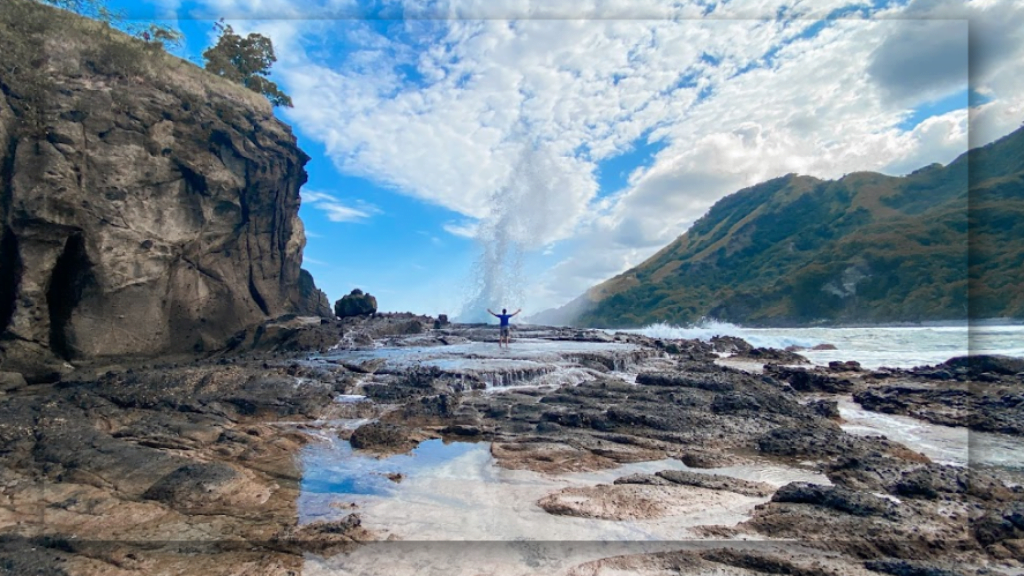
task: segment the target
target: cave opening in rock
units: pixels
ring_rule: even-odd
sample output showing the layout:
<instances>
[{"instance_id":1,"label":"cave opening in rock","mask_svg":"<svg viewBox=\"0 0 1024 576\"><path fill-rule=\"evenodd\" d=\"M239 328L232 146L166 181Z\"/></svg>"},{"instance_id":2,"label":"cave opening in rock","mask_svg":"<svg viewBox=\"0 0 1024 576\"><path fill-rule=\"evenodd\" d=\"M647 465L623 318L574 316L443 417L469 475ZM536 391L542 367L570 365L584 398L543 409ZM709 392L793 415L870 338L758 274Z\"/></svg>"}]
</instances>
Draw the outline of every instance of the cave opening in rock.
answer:
<instances>
[{"instance_id":1,"label":"cave opening in rock","mask_svg":"<svg viewBox=\"0 0 1024 576\"><path fill-rule=\"evenodd\" d=\"M65 359L71 359L75 353L69 337L69 331L72 314L80 302L85 289L92 279L92 266L86 252L84 238L80 232L69 237L62 252L53 269L46 295L50 321L49 340L51 350L57 355Z\"/></svg>"},{"instance_id":2,"label":"cave opening in rock","mask_svg":"<svg viewBox=\"0 0 1024 576\"><path fill-rule=\"evenodd\" d=\"M20 256L17 238L9 227L5 227L0 242L0 334L5 333L13 318L16 306L17 291L23 271L23 266Z\"/></svg>"}]
</instances>

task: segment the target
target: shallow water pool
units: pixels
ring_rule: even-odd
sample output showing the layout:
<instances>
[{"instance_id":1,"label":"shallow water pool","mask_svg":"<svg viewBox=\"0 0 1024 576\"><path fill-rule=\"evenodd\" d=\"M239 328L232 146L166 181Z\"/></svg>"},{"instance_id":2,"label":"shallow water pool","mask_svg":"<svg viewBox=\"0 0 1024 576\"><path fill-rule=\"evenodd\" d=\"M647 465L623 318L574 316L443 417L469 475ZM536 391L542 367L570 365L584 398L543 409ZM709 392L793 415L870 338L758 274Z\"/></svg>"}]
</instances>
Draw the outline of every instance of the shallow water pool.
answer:
<instances>
[{"instance_id":1,"label":"shallow water pool","mask_svg":"<svg viewBox=\"0 0 1024 576\"><path fill-rule=\"evenodd\" d=\"M768 499L729 493L694 490L694 502L681 504L684 513L659 518L632 520L608 520L552 515L537 506L538 499L564 488L612 484L616 478L636 473L651 473L668 469L689 469L679 461L670 459L629 464L609 470L551 476L524 470L508 470L497 466L490 452L490 443L425 441L409 454L378 458L353 451L347 442L336 439L306 446L302 455L304 475L299 503L300 522L335 519L353 511L361 512L364 526L410 540L672 540L694 538L693 527L712 524L733 525L748 518L754 506ZM693 471L723 474L780 486L791 481L809 481L828 485L826 477L803 469L766 464ZM401 473L404 477L398 484L384 475Z\"/></svg>"}]
</instances>

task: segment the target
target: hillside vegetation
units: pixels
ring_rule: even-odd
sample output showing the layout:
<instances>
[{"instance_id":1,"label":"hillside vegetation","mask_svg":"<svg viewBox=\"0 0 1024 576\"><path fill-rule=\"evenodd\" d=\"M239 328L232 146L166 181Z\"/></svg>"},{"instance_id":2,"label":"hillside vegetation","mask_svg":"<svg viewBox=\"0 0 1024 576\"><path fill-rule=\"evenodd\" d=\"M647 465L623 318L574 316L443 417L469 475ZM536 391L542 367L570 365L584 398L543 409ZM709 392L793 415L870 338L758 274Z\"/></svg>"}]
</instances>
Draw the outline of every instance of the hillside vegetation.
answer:
<instances>
[{"instance_id":1,"label":"hillside vegetation","mask_svg":"<svg viewBox=\"0 0 1024 576\"><path fill-rule=\"evenodd\" d=\"M720 200L691 229L645 262L597 286L566 307L580 310L572 324L601 327L635 327L655 322L688 323L707 317L753 325L784 325L905 322L1001 317L1024 318L1024 130L1019 130L996 142L963 155L945 167L935 163L902 178L861 171L830 181L790 174L740 191Z\"/></svg>"}]
</instances>

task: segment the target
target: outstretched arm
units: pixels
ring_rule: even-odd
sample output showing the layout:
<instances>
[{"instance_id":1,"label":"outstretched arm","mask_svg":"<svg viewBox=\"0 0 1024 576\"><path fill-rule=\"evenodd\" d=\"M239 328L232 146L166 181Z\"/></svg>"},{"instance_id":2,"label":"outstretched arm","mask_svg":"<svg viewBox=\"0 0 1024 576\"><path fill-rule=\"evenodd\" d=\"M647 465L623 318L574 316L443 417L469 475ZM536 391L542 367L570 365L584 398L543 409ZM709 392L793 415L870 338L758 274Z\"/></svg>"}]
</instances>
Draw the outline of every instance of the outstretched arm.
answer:
<instances>
[{"instance_id":1,"label":"outstretched arm","mask_svg":"<svg viewBox=\"0 0 1024 576\"><path fill-rule=\"evenodd\" d=\"M510 315L513 316L514 316L520 313L521 311L521 309L517 309L517 311Z\"/></svg>"},{"instance_id":2,"label":"outstretched arm","mask_svg":"<svg viewBox=\"0 0 1024 576\"><path fill-rule=\"evenodd\" d=\"M488 309L487 310L490 314L494 316L499 316L492 311L493 310Z\"/></svg>"}]
</instances>

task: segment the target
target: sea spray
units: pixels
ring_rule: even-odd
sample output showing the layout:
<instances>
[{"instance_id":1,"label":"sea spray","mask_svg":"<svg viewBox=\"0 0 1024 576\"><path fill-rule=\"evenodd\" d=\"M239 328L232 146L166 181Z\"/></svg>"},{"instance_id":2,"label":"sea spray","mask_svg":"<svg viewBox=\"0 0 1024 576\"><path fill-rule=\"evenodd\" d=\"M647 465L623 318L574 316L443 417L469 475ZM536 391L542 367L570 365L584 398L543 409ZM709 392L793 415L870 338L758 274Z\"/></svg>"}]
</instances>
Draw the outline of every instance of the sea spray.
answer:
<instances>
[{"instance_id":1,"label":"sea spray","mask_svg":"<svg viewBox=\"0 0 1024 576\"><path fill-rule=\"evenodd\" d=\"M464 322L480 322L493 320L485 310L507 308L510 312L526 305L526 284L523 271L525 254L569 233L579 216L580 209L596 190L596 184L577 177L582 172L573 159L562 156L545 146L523 144L506 182L489 197L490 213L480 222L476 235L480 253L474 264L471 285L458 320Z\"/></svg>"},{"instance_id":2,"label":"sea spray","mask_svg":"<svg viewBox=\"0 0 1024 576\"><path fill-rule=\"evenodd\" d=\"M473 266L474 281L473 294L463 308L458 320L464 322L484 322L490 319L487 309L514 308L522 305L523 300L522 287L522 246L512 233L515 216L508 208L507 203L500 200L500 194L494 194L491 200L496 209L491 218L481 223L476 237L481 251Z\"/></svg>"}]
</instances>

